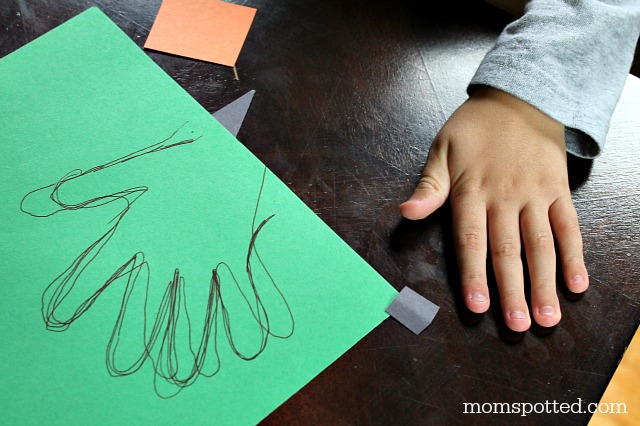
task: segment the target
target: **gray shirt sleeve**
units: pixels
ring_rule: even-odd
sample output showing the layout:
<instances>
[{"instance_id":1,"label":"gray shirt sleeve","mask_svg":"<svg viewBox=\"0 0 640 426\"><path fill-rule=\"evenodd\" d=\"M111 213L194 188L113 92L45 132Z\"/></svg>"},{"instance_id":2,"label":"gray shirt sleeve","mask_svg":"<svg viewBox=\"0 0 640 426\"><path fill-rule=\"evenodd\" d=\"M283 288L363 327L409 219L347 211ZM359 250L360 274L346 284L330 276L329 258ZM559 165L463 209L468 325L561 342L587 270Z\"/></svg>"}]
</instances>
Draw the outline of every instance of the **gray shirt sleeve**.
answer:
<instances>
[{"instance_id":1,"label":"gray shirt sleeve","mask_svg":"<svg viewBox=\"0 0 640 426\"><path fill-rule=\"evenodd\" d=\"M530 0L526 6L524 15L506 27L482 62L469 86L469 94L478 85L486 85L503 90L529 103L566 126L565 137L567 149L571 154L591 159L600 153L605 141L611 116L622 91L633 57L640 30L640 0Z\"/></svg>"}]
</instances>

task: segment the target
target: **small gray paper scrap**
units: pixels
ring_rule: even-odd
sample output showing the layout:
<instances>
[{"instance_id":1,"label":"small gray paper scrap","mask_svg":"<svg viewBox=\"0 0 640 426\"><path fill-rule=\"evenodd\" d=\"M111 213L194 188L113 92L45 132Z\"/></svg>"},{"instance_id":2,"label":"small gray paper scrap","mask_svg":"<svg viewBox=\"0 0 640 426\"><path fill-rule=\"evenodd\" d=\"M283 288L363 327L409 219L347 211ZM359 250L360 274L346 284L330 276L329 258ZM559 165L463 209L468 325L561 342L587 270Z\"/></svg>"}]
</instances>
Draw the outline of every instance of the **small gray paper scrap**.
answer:
<instances>
[{"instance_id":1,"label":"small gray paper scrap","mask_svg":"<svg viewBox=\"0 0 640 426\"><path fill-rule=\"evenodd\" d=\"M433 320L439 309L439 307L408 287L404 287L398 295L389 306L385 312L393 317L410 330L417 335L423 331Z\"/></svg>"},{"instance_id":2,"label":"small gray paper scrap","mask_svg":"<svg viewBox=\"0 0 640 426\"><path fill-rule=\"evenodd\" d=\"M244 95L212 114L234 137L236 137L243 122L255 93L255 90L251 90Z\"/></svg>"}]
</instances>

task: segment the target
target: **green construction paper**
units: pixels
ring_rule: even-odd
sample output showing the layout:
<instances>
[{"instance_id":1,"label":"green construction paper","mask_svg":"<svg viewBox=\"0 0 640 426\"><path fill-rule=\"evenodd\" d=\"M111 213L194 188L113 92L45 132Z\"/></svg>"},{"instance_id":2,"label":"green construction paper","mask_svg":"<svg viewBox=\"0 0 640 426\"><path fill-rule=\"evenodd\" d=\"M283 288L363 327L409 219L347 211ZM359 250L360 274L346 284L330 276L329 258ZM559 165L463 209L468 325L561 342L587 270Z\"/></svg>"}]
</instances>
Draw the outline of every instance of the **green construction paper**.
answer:
<instances>
[{"instance_id":1,"label":"green construction paper","mask_svg":"<svg viewBox=\"0 0 640 426\"><path fill-rule=\"evenodd\" d=\"M386 318L385 310L397 292L338 237L271 172L154 63L98 9L92 8L15 52L0 60L0 151L4 165L0 169L0 272L3 284L0 317L2 384L0 391L0 416L5 424L253 424L260 421ZM236 350L254 360L243 360L232 351L224 328L229 323ZM178 389L182 379L189 385L168 399ZM250 286L247 258L256 291Z\"/></svg>"}]
</instances>

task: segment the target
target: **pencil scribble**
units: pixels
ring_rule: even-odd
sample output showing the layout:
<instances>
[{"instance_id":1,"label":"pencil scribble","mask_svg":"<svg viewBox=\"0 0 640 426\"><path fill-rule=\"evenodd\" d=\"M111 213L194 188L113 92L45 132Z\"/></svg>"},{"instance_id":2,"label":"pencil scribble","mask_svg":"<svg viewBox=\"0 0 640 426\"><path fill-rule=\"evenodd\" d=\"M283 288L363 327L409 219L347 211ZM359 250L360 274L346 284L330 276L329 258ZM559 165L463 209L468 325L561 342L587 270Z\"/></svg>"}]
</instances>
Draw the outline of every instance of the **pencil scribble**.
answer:
<instances>
[{"instance_id":1,"label":"pencil scribble","mask_svg":"<svg viewBox=\"0 0 640 426\"><path fill-rule=\"evenodd\" d=\"M291 337L294 331L294 320L288 302L260 257L256 244L260 234L274 215L259 221L257 217L266 176L266 168L263 172L248 239L245 268L250 291L244 291L229 265L222 260L211 270L206 307L199 337L194 335L185 292L186 282L177 267L168 283L154 316L148 317L150 288L150 267L142 251L138 251L122 264L85 300L80 303L70 315L60 318L56 313L73 291L77 283L113 237L122 221L137 200L147 192L147 186L139 186L73 203L67 203L61 199L60 190L63 185L74 180L141 157L196 142L200 137L175 141L180 128L164 140L111 161L84 171L76 169L68 173L55 183L31 191L23 197L20 208L25 213L33 217L46 218L62 212L97 208L116 202L124 202L124 206L111 221L109 229L90 245L61 273L43 291L41 312L46 328L51 331L63 332L91 308L98 298L116 282L125 283L118 315L106 349L106 367L111 376L127 376L139 371L148 360L154 368L154 389L161 398L170 398L194 383L200 376L212 377L220 371L221 363L218 348L218 328L220 321L230 348L242 360L253 360L265 350L269 337L284 339ZM252 321L260 332L256 351L245 353L239 349L234 337L229 311L221 292L222 284L221 273L223 269L240 293L252 316ZM123 327L134 289L141 286L144 290L141 342L139 353L127 362L121 361L119 347ZM261 268L266 279L286 310L290 327L287 332L278 334L272 329L267 309L260 296L260 292L253 273L255 266ZM38 212L27 206L29 198L48 193L48 197L56 206L52 211ZM186 345L177 337L178 329L187 331ZM171 392L161 390L162 381L174 386ZM207 357L213 358L205 372Z\"/></svg>"}]
</instances>

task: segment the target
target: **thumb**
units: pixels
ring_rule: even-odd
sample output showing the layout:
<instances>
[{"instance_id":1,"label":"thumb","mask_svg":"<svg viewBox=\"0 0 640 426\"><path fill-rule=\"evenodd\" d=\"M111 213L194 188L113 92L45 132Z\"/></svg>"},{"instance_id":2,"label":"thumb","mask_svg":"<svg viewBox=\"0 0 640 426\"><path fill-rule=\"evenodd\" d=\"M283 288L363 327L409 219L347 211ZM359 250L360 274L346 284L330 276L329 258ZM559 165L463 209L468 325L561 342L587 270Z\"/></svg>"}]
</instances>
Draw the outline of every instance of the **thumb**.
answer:
<instances>
[{"instance_id":1,"label":"thumb","mask_svg":"<svg viewBox=\"0 0 640 426\"><path fill-rule=\"evenodd\" d=\"M435 141L431 148L423 171L419 182L416 187L412 196L405 202L400 205L400 212L403 217L413 220L423 219L442 206L448 197L450 188L450 178L447 163L447 150L444 144Z\"/></svg>"}]
</instances>

